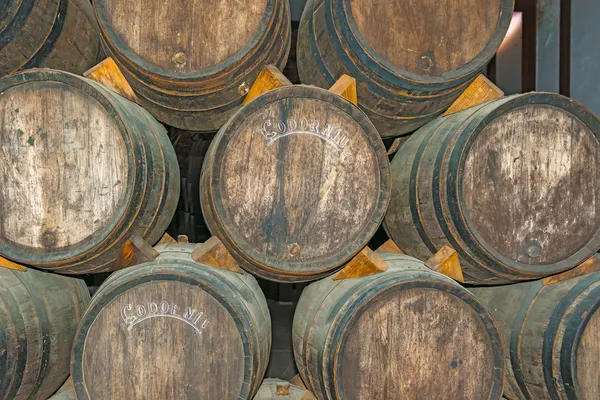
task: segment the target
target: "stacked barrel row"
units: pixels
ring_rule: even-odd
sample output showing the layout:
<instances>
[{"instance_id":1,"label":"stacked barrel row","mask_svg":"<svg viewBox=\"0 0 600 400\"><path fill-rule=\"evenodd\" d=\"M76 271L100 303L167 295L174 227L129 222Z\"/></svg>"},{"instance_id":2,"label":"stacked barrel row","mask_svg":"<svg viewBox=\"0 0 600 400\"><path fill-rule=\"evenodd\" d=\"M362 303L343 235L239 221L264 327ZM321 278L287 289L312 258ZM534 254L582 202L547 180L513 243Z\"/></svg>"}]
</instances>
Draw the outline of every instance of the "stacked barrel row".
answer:
<instances>
[{"instance_id":1,"label":"stacked barrel row","mask_svg":"<svg viewBox=\"0 0 600 400\"><path fill-rule=\"evenodd\" d=\"M599 120L582 106L558 95L537 93L508 97L440 118L494 55L508 28L514 6L510 0L463 0L444 5L434 1L365 2L350 0L308 0L299 28L296 55L300 81L311 86L292 86L276 70L285 67L292 40L288 0L232 1L95 0L93 10L86 1L56 0L40 1L9 2L0 24L0 75L12 74L0 81L0 265L27 271L0 270L0 305L0 398L48 398L72 374L55 399L381 399L410 398L463 399L598 398L598 263L592 256L600 248L598 206ZM294 315L293 350L304 387L263 379L270 359L272 325L267 303L255 277L277 282L312 282L303 292ZM101 43L134 93L128 100L94 80L77 76L97 62ZM431 257L449 247L455 253L468 289L432 268ZM56 273L76 275L114 271L90 300L82 281ZM176 214L176 233L189 233L193 241L206 241L195 233L205 225L215 237L200 245L162 236ZM344 73L356 79L358 103L330 88ZM407 134L415 130L390 163L382 139ZM373 253L367 246L381 224L395 243ZM251 89L261 71L269 72L280 88L265 90L266 80ZM171 143L163 124L171 124Z\"/></svg>"}]
</instances>

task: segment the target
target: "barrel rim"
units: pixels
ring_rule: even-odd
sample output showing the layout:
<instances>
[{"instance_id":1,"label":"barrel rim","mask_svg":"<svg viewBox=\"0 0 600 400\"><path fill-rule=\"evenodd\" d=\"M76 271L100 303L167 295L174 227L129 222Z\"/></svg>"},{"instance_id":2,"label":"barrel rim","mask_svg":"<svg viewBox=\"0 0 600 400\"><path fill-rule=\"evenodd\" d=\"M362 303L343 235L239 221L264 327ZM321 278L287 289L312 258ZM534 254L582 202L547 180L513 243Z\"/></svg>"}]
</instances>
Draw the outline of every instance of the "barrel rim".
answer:
<instances>
[{"instance_id":1,"label":"barrel rim","mask_svg":"<svg viewBox=\"0 0 600 400\"><path fill-rule=\"evenodd\" d=\"M350 0L325 0L328 6L328 12L339 13L338 19L341 26L340 30L347 43L355 42L359 46L353 46L352 51L368 68L389 82L403 82L410 85L427 87L431 85L440 84L445 86L457 81L464 82L477 74L494 55L502 42L508 30L512 17L514 6L514 0L500 0L500 12L497 25L486 47L472 60L457 69L452 70L438 76L426 77L415 74L394 66L388 61L380 57L368 43L359 30L351 10ZM337 2L335 10L333 6L333 2Z\"/></svg>"},{"instance_id":2,"label":"barrel rim","mask_svg":"<svg viewBox=\"0 0 600 400\"><path fill-rule=\"evenodd\" d=\"M457 206L459 212L452 215L452 219L459 231L475 241L484 252L488 254L503 267L523 273L548 275L570 269L584 261L600 249L600 223L595 234L592 234L590 240L570 256L559 262L532 265L516 262L501 254L479 234L470 218L463 191L463 180L458 178L463 176L467 157L471 147L484 129L491 121L500 116L517 108L533 104L554 107L570 114L575 119L579 120L594 135L600 146L600 120L583 105L573 100L558 94L539 92L532 92L526 94L514 96L489 103L488 106L499 105L481 118L472 120L462 131L449 162L449 169L458 172L449 177L447 185L448 202ZM550 271L543 268L552 268Z\"/></svg>"},{"instance_id":3,"label":"barrel rim","mask_svg":"<svg viewBox=\"0 0 600 400\"><path fill-rule=\"evenodd\" d=\"M230 68L244 60L245 57L252 53L257 44L266 36L276 14L276 9L281 1L277 0L267 0L264 14L257 30L250 41L239 51L230 57L219 63L208 68L193 72L172 72L158 66L151 62L146 60L139 55L129 47L112 28L109 16L104 7L104 0L98 0L93 3L96 18L100 27L103 41L107 47L118 49L117 53L120 53L125 59L151 74L161 78L180 80L190 80L206 78L219 73L223 70Z\"/></svg>"},{"instance_id":4,"label":"barrel rim","mask_svg":"<svg viewBox=\"0 0 600 400\"><path fill-rule=\"evenodd\" d=\"M380 282L380 286L374 286L365 290L361 287L352 294L352 298L340 300L331 313L335 314L334 319L328 331L324 350L320 356L319 360L323 373L324 384L340 399L345 399L342 382L342 359L349 335L362 315L379 299L384 298L399 290L420 289L427 289L440 291L455 297L467 305L482 323L484 332L491 349L491 357L494 367L491 376L490 398L500 397L503 390L505 357L502 338L497 324L489 312L470 292L453 281L447 281L443 279L434 271L425 270L416 276L405 279L404 274L395 274ZM353 306L357 307L353 313L345 313L341 310L348 309ZM332 361L328 364L324 362L327 356ZM445 279L450 279L442 275Z\"/></svg>"},{"instance_id":5,"label":"barrel rim","mask_svg":"<svg viewBox=\"0 0 600 400\"><path fill-rule=\"evenodd\" d=\"M200 191L207 194L208 202L202 202L203 212L208 213L213 221L208 222L212 232L217 235L230 251L242 259L241 267L252 270L253 274L272 280L268 275L274 273L286 281L305 281L316 275L323 276L332 273L356 255L370 240L382 222L391 198L391 168L382 140L376 128L359 108L345 99L325 89L303 85L296 85L274 89L258 97L236 112L226 125L217 133L205 158L205 167L208 159L213 163L207 168L203 168ZM374 203L371 218L365 218L365 230L357 233L355 238L348 240L347 245L335 254L319 257L319 259L307 262L284 262L254 251L253 247L233 229L222 221L226 221L226 213L222 203L213 188L219 187L220 179L220 169L231 131L235 131L244 121L244 117L253 113L271 103L281 100L285 98L303 98L328 102L353 119L362 129L367 138L376 158L379 171L379 191L378 198ZM246 263L257 268L249 268ZM297 269L298 265L306 268ZM266 274L260 272L266 269Z\"/></svg>"},{"instance_id":6,"label":"barrel rim","mask_svg":"<svg viewBox=\"0 0 600 400\"><path fill-rule=\"evenodd\" d=\"M30 265L45 266L81 256L110 240L113 232L123 224L129 207L133 199L133 191L126 191L119 209L115 210L112 220L101 230L93 233L80 242L61 249L55 249L50 253L40 247L36 248L28 247L18 244L12 245L6 240L0 240L0 253L15 261ZM102 107L118 126L128 154L135 154L135 143L131 132L118 109L109 99L100 87L94 85L83 78L67 72L50 69L32 69L17 73L0 80L0 93L12 88L35 82L52 82L64 85L93 99ZM142 174L135 165L136 161L133 157L128 157L128 175L127 188L132 188L138 180L142 180ZM39 260L39 256L43 256L43 260Z\"/></svg>"},{"instance_id":7,"label":"barrel rim","mask_svg":"<svg viewBox=\"0 0 600 400\"><path fill-rule=\"evenodd\" d=\"M202 289L223 307L231 317L238 330L244 353L244 374L240 389L242 394L252 395L252 376L260 367L254 364L259 360L255 353L258 349L258 344L253 347L248 344L253 343L247 321L252 319L243 301L238 300L238 306L231 301L227 301L227 293L236 293L228 286L219 289L215 287L215 281L223 284L223 278L193 266L191 261L174 258L150 262L124 270L133 274L129 275L116 276L105 290L96 294L82 318L74 340L71 361L71 371L77 397L81 399L91 399L85 384L83 362L87 336L98 316L104 308L128 291L137 287L148 283L169 281L185 284ZM161 264L183 267L185 268L180 271L173 269L160 269ZM206 277L215 279L209 282Z\"/></svg>"}]
</instances>

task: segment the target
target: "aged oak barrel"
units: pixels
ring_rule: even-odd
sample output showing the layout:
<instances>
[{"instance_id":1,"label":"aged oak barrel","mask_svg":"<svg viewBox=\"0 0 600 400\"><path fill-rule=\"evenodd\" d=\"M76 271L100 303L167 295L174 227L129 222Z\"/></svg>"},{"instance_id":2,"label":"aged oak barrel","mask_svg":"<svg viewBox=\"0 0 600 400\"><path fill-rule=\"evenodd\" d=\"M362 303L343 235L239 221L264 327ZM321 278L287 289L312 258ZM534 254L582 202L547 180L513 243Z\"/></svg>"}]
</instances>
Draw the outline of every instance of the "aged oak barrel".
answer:
<instances>
[{"instance_id":1,"label":"aged oak barrel","mask_svg":"<svg viewBox=\"0 0 600 400\"><path fill-rule=\"evenodd\" d=\"M277 379L265 379L254 399L255 400L316 400L312 393L305 389L295 385L293 385L288 382Z\"/></svg>"},{"instance_id":2,"label":"aged oak barrel","mask_svg":"<svg viewBox=\"0 0 600 400\"><path fill-rule=\"evenodd\" d=\"M390 137L411 132L445 111L484 67L494 54L505 36L512 18L513 0L458 0L447 2L436 0L365 1L360 0L308 0L299 29L297 57L300 78L303 83L329 88L342 74L352 75L358 82L358 98L361 107L373 122L383 137Z\"/></svg>"},{"instance_id":3,"label":"aged oak barrel","mask_svg":"<svg viewBox=\"0 0 600 400\"><path fill-rule=\"evenodd\" d=\"M80 74L93 66L97 61L101 52L101 39L91 4L88 0L2 0L0 7L0 77L22 69L41 67L54 68Z\"/></svg>"},{"instance_id":4,"label":"aged oak barrel","mask_svg":"<svg viewBox=\"0 0 600 400\"><path fill-rule=\"evenodd\" d=\"M179 173L176 157L165 130L154 118L139 106L89 80L68 73L51 70L31 70L0 80L0 248L0 254L17 262L66 273L102 272L111 269L127 240L134 236L142 237L152 244L160 240L176 209L179 193Z\"/></svg>"},{"instance_id":5,"label":"aged oak barrel","mask_svg":"<svg viewBox=\"0 0 600 400\"><path fill-rule=\"evenodd\" d=\"M90 300L88 289L82 280L30 269L25 272L15 271L0 267L0 398L14 400L45 400L56 391L69 375L69 365L71 350L78 324L81 319Z\"/></svg>"},{"instance_id":6,"label":"aged oak barrel","mask_svg":"<svg viewBox=\"0 0 600 400\"><path fill-rule=\"evenodd\" d=\"M347 262L367 244L381 223L389 202L391 176L389 164L383 143L374 126L356 106L339 96L323 89L306 86L292 86L273 90L258 97L243 108L219 131L208 150L201 176L200 194L203 213L209 229L221 240L241 266L253 274L269 280L284 282L310 281L329 274Z\"/></svg>"},{"instance_id":7,"label":"aged oak barrel","mask_svg":"<svg viewBox=\"0 0 600 400\"><path fill-rule=\"evenodd\" d=\"M507 370L504 393L507 398L513 400L540 399L570 399L591 400L600 399L600 369L598 365L600 353L600 272L545 285L540 280L496 287L477 288L470 290L491 312L500 326L504 336Z\"/></svg>"},{"instance_id":8,"label":"aged oak barrel","mask_svg":"<svg viewBox=\"0 0 600 400\"><path fill-rule=\"evenodd\" d=\"M73 383L71 377L70 377L53 396L47 400L76 400Z\"/></svg>"},{"instance_id":9,"label":"aged oak barrel","mask_svg":"<svg viewBox=\"0 0 600 400\"><path fill-rule=\"evenodd\" d=\"M555 94L532 93L508 97L435 120L418 131L401 147L392 162L393 180L392 198L384 226L389 235L406 254L425 260L446 244L457 250L467 283L491 284L540 278L572 268L593 255L600 247L600 123L598 118L577 102Z\"/></svg>"},{"instance_id":10,"label":"aged oak barrel","mask_svg":"<svg viewBox=\"0 0 600 400\"><path fill-rule=\"evenodd\" d=\"M116 272L107 280L94 297L83 319L75 341L72 363L72 375L78 399L195 399L202 400L251 399L258 390L268 363L271 339L271 323L266 301L255 279L250 274L233 272L195 263L191 257L195 244L169 244L155 247L161 253L157 260Z\"/></svg>"},{"instance_id":11,"label":"aged oak barrel","mask_svg":"<svg viewBox=\"0 0 600 400\"><path fill-rule=\"evenodd\" d=\"M380 256L390 266L387 271L373 276L343 280L335 280L329 277L310 285L304 290L294 315L293 336L294 355L302 379L318 399L355 400L420 399L469 399L478 400L501 398L504 370L504 355L499 331L489 313L474 297L453 280L430 270L421 262L411 257L399 254L384 253Z\"/></svg>"},{"instance_id":12,"label":"aged oak barrel","mask_svg":"<svg viewBox=\"0 0 600 400\"><path fill-rule=\"evenodd\" d=\"M281 69L286 65L291 39L290 12L287 0L258 0L248 1L226 0L216 2L209 0L95 0L94 5L106 50L115 60L142 104L159 120L178 128L205 132L218 130L241 105L244 98L264 65L273 64Z\"/></svg>"}]
</instances>

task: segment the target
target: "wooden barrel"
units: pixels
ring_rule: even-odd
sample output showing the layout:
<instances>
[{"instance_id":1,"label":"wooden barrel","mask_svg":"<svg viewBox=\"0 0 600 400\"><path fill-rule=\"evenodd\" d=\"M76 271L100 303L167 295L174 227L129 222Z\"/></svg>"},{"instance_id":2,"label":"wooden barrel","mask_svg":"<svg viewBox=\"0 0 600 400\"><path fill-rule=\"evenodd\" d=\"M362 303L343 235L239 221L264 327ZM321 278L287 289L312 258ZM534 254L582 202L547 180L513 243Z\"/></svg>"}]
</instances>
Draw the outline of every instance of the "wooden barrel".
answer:
<instances>
[{"instance_id":1,"label":"wooden barrel","mask_svg":"<svg viewBox=\"0 0 600 400\"><path fill-rule=\"evenodd\" d=\"M71 376L53 396L47 400L76 400L76 398L73 384Z\"/></svg>"},{"instance_id":2,"label":"wooden barrel","mask_svg":"<svg viewBox=\"0 0 600 400\"><path fill-rule=\"evenodd\" d=\"M509 97L436 120L416 132L400 149L392 162L393 180L392 200L384 224L386 231L405 253L425 260L444 245L452 246L458 253L467 283L491 284L539 278L572 268L593 255L600 247L600 120L579 103L555 94L531 93Z\"/></svg>"},{"instance_id":3,"label":"wooden barrel","mask_svg":"<svg viewBox=\"0 0 600 400\"><path fill-rule=\"evenodd\" d=\"M45 400L56 391L69 375L69 365L71 350L77 327L90 300L90 296L85 283L81 280L29 269L25 272L14 271L0 267L0 398L15 400Z\"/></svg>"},{"instance_id":4,"label":"wooden barrel","mask_svg":"<svg viewBox=\"0 0 600 400\"><path fill-rule=\"evenodd\" d=\"M138 235L152 244L160 239L174 214L179 195L179 173L176 157L165 130L142 108L89 80L68 73L51 70L30 70L0 80L0 193L0 254L17 262L64 273L102 272L110 269L128 239Z\"/></svg>"},{"instance_id":5,"label":"wooden barrel","mask_svg":"<svg viewBox=\"0 0 600 400\"><path fill-rule=\"evenodd\" d=\"M186 244L174 244L155 247L161 254L155 261L116 272L107 280L94 297L83 319L75 341L72 362L72 375L78 400L113 399L250 399L258 390L268 363L271 339L271 323L266 301L255 279L249 274L232 272L195 263L190 256L196 245Z\"/></svg>"},{"instance_id":6,"label":"wooden barrel","mask_svg":"<svg viewBox=\"0 0 600 400\"><path fill-rule=\"evenodd\" d=\"M445 111L492 58L506 34L512 17L513 0L464 0L441 3L437 0L371 2L359 0L308 0L301 21L298 40L298 68L302 83L328 88L343 74L351 75L358 80L358 98L361 107L373 122L383 137L390 137L411 132Z\"/></svg>"},{"instance_id":7,"label":"wooden barrel","mask_svg":"<svg viewBox=\"0 0 600 400\"><path fill-rule=\"evenodd\" d=\"M290 48L291 32L288 0L258 0L248 1L227 0L216 2L209 0L96 0L94 5L107 53L113 57L143 105L159 120L181 129L201 131L216 131L235 113L264 65L275 64L281 69L285 66Z\"/></svg>"},{"instance_id":8,"label":"wooden barrel","mask_svg":"<svg viewBox=\"0 0 600 400\"><path fill-rule=\"evenodd\" d=\"M206 156L201 177L200 191L203 214L211 232L221 240L241 266L253 274L269 280L285 282L310 281L329 274L347 262L367 244L381 223L389 201L391 179L388 159L382 142L374 126L358 108L343 98L319 87L291 86L270 91L247 104L216 135Z\"/></svg>"},{"instance_id":9,"label":"wooden barrel","mask_svg":"<svg viewBox=\"0 0 600 400\"><path fill-rule=\"evenodd\" d=\"M512 400L541 399L570 399L591 400L600 398L600 369L598 365L600 352L600 272L545 285L542 281L527 282L511 285L470 289L472 293L490 310L503 332L506 355L507 372L504 393L507 398Z\"/></svg>"},{"instance_id":10,"label":"wooden barrel","mask_svg":"<svg viewBox=\"0 0 600 400\"><path fill-rule=\"evenodd\" d=\"M415 399L500 399L502 392L504 369L504 354L499 331L489 313L472 295L451 279L430 270L414 258L399 254L384 253L380 255L389 266L387 271L373 276L336 281L329 277L308 286L303 293L294 315L293 338L295 360L303 380L318 399L362 400Z\"/></svg>"},{"instance_id":11,"label":"wooden barrel","mask_svg":"<svg viewBox=\"0 0 600 400\"><path fill-rule=\"evenodd\" d=\"M22 69L41 67L54 68L80 74L95 65L101 52L101 39L89 0L3 0L0 5L0 77Z\"/></svg>"},{"instance_id":12,"label":"wooden barrel","mask_svg":"<svg viewBox=\"0 0 600 400\"><path fill-rule=\"evenodd\" d=\"M265 379L254 399L255 400L316 400L316 398L307 390L298 386L293 385L288 382L277 379Z\"/></svg>"}]
</instances>

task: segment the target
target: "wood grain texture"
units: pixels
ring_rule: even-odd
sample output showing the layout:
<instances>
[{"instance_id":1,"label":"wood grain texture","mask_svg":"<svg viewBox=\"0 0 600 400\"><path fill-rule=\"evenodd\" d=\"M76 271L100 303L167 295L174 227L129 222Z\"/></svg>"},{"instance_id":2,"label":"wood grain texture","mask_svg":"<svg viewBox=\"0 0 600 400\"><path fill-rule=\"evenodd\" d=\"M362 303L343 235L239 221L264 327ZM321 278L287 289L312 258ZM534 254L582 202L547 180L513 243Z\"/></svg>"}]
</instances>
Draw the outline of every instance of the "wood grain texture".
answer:
<instances>
[{"instance_id":1,"label":"wood grain texture","mask_svg":"<svg viewBox=\"0 0 600 400\"><path fill-rule=\"evenodd\" d=\"M491 82L488 78L483 75L479 75L467 88L445 113L443 115L445 116L459 112L486 102L497 100L504 96L504 92Z\"/></svg>"},{"instance_id":2,"label":"wood grain texture","mask_svg":"<svg viewBox=\"0 0 600 400\"><path fill-rule=\"evenodd\" d=\"M258 389L267 365L271 339L270 319L266 301L255 279L247 274L238 274L196 263L192 259L193 244L171 244L156 247L161 254L155 261L114 273L99 289L82 321L73 350L72 375L78 399L243 399L252 398Z\"/></svg>"},{"instance_id":3,"label":"wood grain texture","mask_svg":"<svg viewBox=\"0 0 600 400\"><path fill-rule=\"evenodd\" d=\"M333 279L336 280L351 279L364 277L378 274L384 272L388 269L388 265L383 261L379 255L372 251L370 248L366 247L351 260Z\"/></svg>"},{"instance_id":4,"label":"wood grain texture","mask_svg":"<svg viewBox=\"0 0 600 400\"><path fill-rule=\"evenodd\" d=\"M590 258L571 270L542 279L542 285L549 285L565 280L571 279L580 276L590 274L595 272L600 271L600 260L595 256L590 257Z\"/></svg>"},{"instance_id":5,"label":"wood grain texture","mask_svg":"<svg viewBox=\"0 0 600 400\"><path fill-rule=\"evenodd\" d=\"M15 263L3 257L0 257L0 267L14 270L19 271L27 271L27 268L26 268L21 265Z\"/></svg>"},{"instance_id":6,"label":"wood grain texture","mask_svg":"<svg viewBox=\"0 0 600 400\"><path fill-rule=\"evenodd\" d=\"M422 262L401 254L386 253L380 255L389 266L388 270L378 275L351 280L335 281L330 277L309 285L303 292L294 317L293 338L295 359L303 380L318 399L416 399L425 398L448 399L500 399L504 372L503 352L499 331L489 313L464 289L454 281L425 267Z\"/></svg>"},{"instance_id":7,"label":"wood grain texture","mask_svg":"<svg viewBox=\"0 0 600 400\"><path fill-rule=\"evenodd\" d=\"M70 273L100 272L109 270L127 241L137 236L153 244L159 240L174 213L179 194L179 173L175 154L164 129L145 110L90 80L54 70L32 70L4 79L0 84L0 129L3 133L0 139L0 184L3 188L0 194L0 255L19 263Z\"/></svg>"},{"instance_id":8,"label":"wood grain texture","mask_svg":"<svg viewBox=\"0 0 600 400\"><path fill-rule=\"evenodd\" d=\"M349 101L355 105L358 105L357 94L356 79L344 74L336 82L329 90L333 93L337 94Z\"/></svg>"},{"instance_id":9,"label":"wood grain texture","mask_svg":"<svg viewBox=\"0 0 600 400\"><path fill-rule=\"evenodd\" d=\"M393 253L404 254L402 251L393 240L390 239L387 241L376 250L377 253Z\"/></svg>"},{"instance_id":10,"label":"wood grain texture","mask_svg":"<svg viewBox=\"0 0 600 400\"><path fill-rule=\"evenodd\" d=\"M391 205L383 225L387 232L407 254L426 260L446 244L457 251L466 283L490 284L541 278L571 269L592 256L600 247L600 220L598 213L600 202L597 165L600 152L600 121L579 103L555 94L533 93L509 97L481 105L436 120L419 130L400 148L392 163L394 180Z\"/></svg>"},{"instance_id":11,"label":"wood grain texture","mask_svg":"<svg viewBox=\"0 0 600 400\"><path fill-rule=\"evenodd\" d=\"M19 70L40 67L54 68L80 74L95 64L101 52L100 36L90 3L85 0L25 0L15 1L9 0L1 4L0 29L0 78Z\"/></svg>"},{"instance_id":12,"label":"wood grain texture","mask_svg":"<svg viewBox=\"0 0 600 400\"><path fill-rule=\"evenodd\" d=\"M449 246L445 244L441 249L425 262L425 265L429 268L435 271L443 274L459 282L463 283L465 282L457 252Z\"/></svg>"},{"instance_id":13,"label":"wood grain texture","mask_svg":"<svg viewBox=\"0 0 600 400\"><path fill-rule=\"evenodd\" d=\"M254 399L255 400L316 400L316 398L306 389L288 382L277 379L265 379Z\"/></svg>"},{"instance_id":14,"label":"wood grain texture","mask_svg":"<svg viewBox=\"0 0 600 400\"><path fill-rule=\"evenodd\" d=\"M266 65L262 70L246 96L243 102L244 105L248 103L257 97L271 90L278 88L293 85L274 65Z\"/></svg>"},{"instance_id":15,"label":"wood grain texture","mask_svg":"<svg viewBox=\"0 0 600 400\"><path fill-rule=\"evenodd\" d=\"M238 110L250 88L265 65L271 64L281 69L285 66L290 49L291 33L289 3L284 0L258 0L253 2L193 0L182 3L177 0L160 1L98 0L94 4L107 54L113 57L142 104L158 119L180 129L208 132L216 131Z\"/></svg>"},{"instance_id":16,"label":"wood grain texture","mask_svg":"<svg viewBox=\"0 0 600 400\"><path fill-rule=\"evenodd\" d=\"M114 61L110 56L83 74L85 77L101 84L113 91L130 100L136 101L137 97Z\"/></svg>"},{"instance_id":17,"label":"wood grain texture","mask_svg":"<svg viewBox=\"0 0 600 400\"><path fill-rule=\"evenodd\" d=\"M69 377L56 393L51 397L47 400L76 400L76 398L72 379L73 378Z\"/></svg>"},{"instance_id":18,"label":"wood grain texture","mask_svg":"<svg viewBox=\"0 0 600 400\"><path fill-rule=\"evenodd\" d=\"M247 105L216 135L207 154L201 178L201 194L203 213L211 232L221 240L242 268L266 279L281 281L309 281L331 273L348 261L366 245L382 220L389 198L389 165L383 144L374 127L359 109L331 92L313 87L297 86L272 90Z\"/></svg>"},{"instance_id":19,"label":"wood grain texture","mask_svg":"<svg viewBox=\"0 0 600 400\"><path fill-rule=\"evenodd\" d=\"M596 272L544 286L540 281L528 282L505 286L472 289L473 294L490 310L503 332L507 359L507 378L504 391L505 397L514 400L541 399L596 399L600 390L597 361L600 356L598 310L600 306L600 273Z\"/></svg>"},{"instance_id":20,"label":"wood grain texture","mask_svg":"<svg viewBox=\"0 0 600 400\"><path fill-rule=\"evenodd\" d=\"M231 255L219 240L217 237L213 236L206 242L195 249L192 254L192 259L198 263L226 270L237 273L242 273L244 272L238 265Z\"/></svg>"},{"instance_id":21,"label":"wood grain texture","mask_svg":"<svg viewBox=\"0 0 600 400\"><path fill-rule=\"evenodd\" d=\"M373 122L383 137L392 137L410 133L441 114L450 106L475 78L493 56L505 36L511 20L513 0L464 0L440 3L434 0L372 1L349 0L308 0L299 28L297 57L299 76L303 83L328 88L344 73L356 78L359 105Z\"/></svg>"},{"instance_id":22,"label":"wood grain texture","mask_svg":"<svg viewBox=\"0 0 600 400\"><path fill-rule=\"evenodd\" d=\"M22 272L0 269L0 398L15 400L45 400L56 391L69 375L69 367L70 353L77 327L90 300L89 293L84 281L30 269L26 272Z\"/></svg>"}]
</instances>

